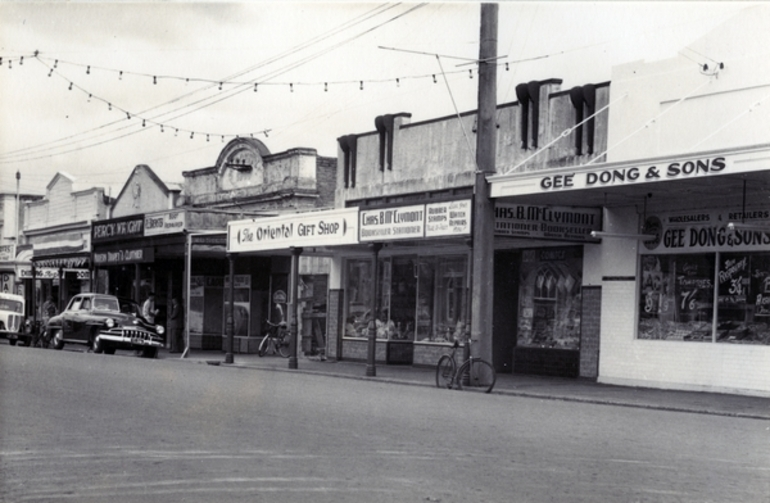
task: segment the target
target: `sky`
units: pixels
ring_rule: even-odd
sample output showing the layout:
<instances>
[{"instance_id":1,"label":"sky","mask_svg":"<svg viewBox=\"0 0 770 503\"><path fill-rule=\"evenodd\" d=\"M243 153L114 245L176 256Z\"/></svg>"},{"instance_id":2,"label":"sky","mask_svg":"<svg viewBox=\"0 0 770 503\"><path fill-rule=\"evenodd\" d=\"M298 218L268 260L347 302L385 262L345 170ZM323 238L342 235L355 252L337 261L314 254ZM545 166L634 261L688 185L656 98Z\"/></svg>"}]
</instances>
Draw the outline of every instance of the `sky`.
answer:
<instances>
[{"instance_id":1,"label":"sky","mask_svg":"<svg viewBox=\"0 0 770 503\"><path fill-rule=\"evenodd\" d=\"M347 134L372 132L376 115L409 112L414 123L476 109L478 79L473 61L478 55L480 2L411 3L337 2L60 1L0 1L0 193L15 193L17 171L22 194L43 194L58 171L74 176L78 188L102 187L116 197L136 164L146 164L165 182L182 183L183 172L213 166L226 143L238 136L258 137L273 154L296 148L311 148L326 156L337 156L337 138ZM757 2L721 1L620 1L506 1L499 4L498 31L498 103L515 102L515 85L533 80L563 79L562 88L610 81L612 66L638 60L652 61L680 56L697 61L701 56L687 46L731 16Z\"/></svg>"}]
</instances>

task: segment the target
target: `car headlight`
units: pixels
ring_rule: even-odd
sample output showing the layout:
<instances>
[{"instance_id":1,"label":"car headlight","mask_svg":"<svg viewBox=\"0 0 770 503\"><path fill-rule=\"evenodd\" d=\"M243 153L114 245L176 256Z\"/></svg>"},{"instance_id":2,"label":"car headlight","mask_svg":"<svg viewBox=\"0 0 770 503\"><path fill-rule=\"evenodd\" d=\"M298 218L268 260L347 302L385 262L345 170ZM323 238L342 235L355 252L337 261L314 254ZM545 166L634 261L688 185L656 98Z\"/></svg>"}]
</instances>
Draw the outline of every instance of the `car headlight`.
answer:
<instances>
[{"instance_id":1,"label":"car headlight","mask_svg":"<svg viewBox=\"0 0 770 503\"><path fill-rule=\"evenodd\" d=\"M164 334L164 330L165 331L163 326L158 325L155 327L156 329L157 334L161 335Z\"/></svg>"},{"instance_id":2,"label":"car headlight","mask_svg":"<svg viewBox=\"0 0 770 503\"><path fill-rule=\"evenodd\" d=\"M105 322L106 326L110 329L114 327L115 325L115 323L113 319L109 318L105 320Z\"/></svg>"}]
</instances>

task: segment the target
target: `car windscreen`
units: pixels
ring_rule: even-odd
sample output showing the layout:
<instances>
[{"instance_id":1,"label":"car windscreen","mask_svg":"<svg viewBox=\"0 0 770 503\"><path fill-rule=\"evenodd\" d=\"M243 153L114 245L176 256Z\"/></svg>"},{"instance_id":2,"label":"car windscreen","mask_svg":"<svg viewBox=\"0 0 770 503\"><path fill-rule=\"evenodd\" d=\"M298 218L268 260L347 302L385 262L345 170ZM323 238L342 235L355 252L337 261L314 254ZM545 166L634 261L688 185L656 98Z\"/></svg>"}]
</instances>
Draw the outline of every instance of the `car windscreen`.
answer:
<instances>
[{"instance_id":1,"label":"car windscreen","mask_svg":"<svg viewBox=\"0 0 770 503\"><path fill-rule=\"evenodd\" d=\"M118 301L116 298L106 297L94 297L93 310L95 311L116 312L120 312L120 306Z\"/></svg>"},{"instance_id":2,"label":"car windscreen","mask_svg":"<svg viewBox=\"0 0 770 503\"><path fill-rule=\"evenodd\" d=\"M13 300L7 299L0 299L0 311L9 311L19 313L23 312L23 306L21 302Z\"/></svg>"}]
</instances>

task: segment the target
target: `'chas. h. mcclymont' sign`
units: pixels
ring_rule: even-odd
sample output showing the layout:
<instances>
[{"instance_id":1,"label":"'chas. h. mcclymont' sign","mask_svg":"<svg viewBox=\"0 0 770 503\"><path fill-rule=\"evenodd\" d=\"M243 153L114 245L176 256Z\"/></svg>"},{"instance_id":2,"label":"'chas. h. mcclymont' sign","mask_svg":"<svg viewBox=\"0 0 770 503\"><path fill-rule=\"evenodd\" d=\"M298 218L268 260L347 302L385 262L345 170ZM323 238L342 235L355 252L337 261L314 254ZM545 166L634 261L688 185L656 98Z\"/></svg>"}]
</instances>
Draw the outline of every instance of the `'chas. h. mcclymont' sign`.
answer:
<instances>
[{"instance_id":1,"label":"'chas. h. mcclymont' sign","mask_svg":"<svg viewBox=\"0 0 770 503\"><path fill-rule=\"evenodd\" d=\"M399 207L365 210L360 211L360 242L387 241L405 239L414 239L436 237L465 236L470 235L472 206L471 199L466 200L448 201Z\"/></svg>"},{"instance_id":2,"label":"'chas. h. mcclymont' sign","mask_svg":"<svg viewBox=\"0 0 770 503\"><path fill-rule=\"evenodd\" d=\"M358 208L347 208L347 209L287 214L274 217L260 218L228 222L227 251L232 253L277 250L292 247L317 247L333 245L356 244L358 239Z\"/></svg>"}]
</instances>

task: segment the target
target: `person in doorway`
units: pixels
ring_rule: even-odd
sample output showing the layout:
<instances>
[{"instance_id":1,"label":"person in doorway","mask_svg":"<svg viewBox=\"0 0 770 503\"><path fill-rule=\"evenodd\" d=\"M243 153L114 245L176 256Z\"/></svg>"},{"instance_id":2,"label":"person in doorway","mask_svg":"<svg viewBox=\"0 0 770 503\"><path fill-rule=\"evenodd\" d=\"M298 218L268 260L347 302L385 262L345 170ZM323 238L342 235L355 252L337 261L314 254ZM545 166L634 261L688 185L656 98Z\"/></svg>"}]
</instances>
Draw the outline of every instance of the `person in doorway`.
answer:
<instances>
[{"instance_id":1,"label":"person in doorway","mask_svg":"<svg viewBox=\"0 0 770 503\"><path fill-rule=\"evenodd\" d=\"M171 353L182 353L182 348L184 344L182 336L183 318L183 308L177 297L172 298L172 305L168 320L168 329L171 345Z\"/></svg>"},{"instance_id":2,"label":"person in doorway","mask_svg":"<svg viewBox=\"0 0 770 503\"><path fill-rule=\"evenodd\" d=\"M149 323L154 324L155 318L159 311L155 306L155 296L154 292L150 292L146 300L143 305L142 310L142 315Z\"/></svg>"},{"instance_id":3,"label":"person in doorway","mask_svg":"<svg viewBox=\"0 0 770 503\"><path fill-rule=\"evenodd\" d=\"M56 303L54 301L53 297L49 295L43 305L42 308L43 325L47 326L48 322L52 317L56 315L58 311Z\"/></svg>"}]
</instances>

